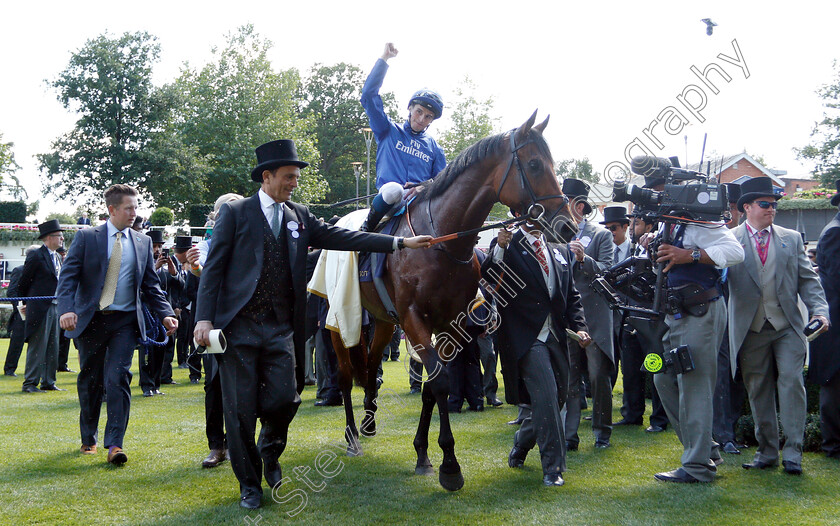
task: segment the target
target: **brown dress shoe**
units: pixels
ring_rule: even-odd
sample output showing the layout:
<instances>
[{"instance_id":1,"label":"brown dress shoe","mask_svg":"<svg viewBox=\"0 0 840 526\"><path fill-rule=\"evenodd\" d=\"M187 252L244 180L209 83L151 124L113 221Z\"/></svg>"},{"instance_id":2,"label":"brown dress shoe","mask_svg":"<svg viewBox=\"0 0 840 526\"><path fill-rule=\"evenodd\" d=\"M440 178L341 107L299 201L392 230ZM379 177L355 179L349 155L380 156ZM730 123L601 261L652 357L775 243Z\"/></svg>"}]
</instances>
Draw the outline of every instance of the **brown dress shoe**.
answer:
<instances>
[{"instance_id":1,"label":"brown dress shoe","mask_svg":"<svg viewBox=\"0 0 840 526\"><path fill-rule=\"evenodd\" d=\"M127 460L127 456L120 447L114 446L109 449L107 461L110 463L118 466L124 464Z\"/></svg>"},{"instance_id":2,"label":"brown dress shoe","mask_svg":"<svg viewBox=\"0 0 840 526\"><path fill-rule=\"evenodd\" d=\"M206 458L203 460L202 465L203 468L214 468L227 459L226 450L222 449L212 449Z\"/></svg>"},{"instance_id":3,"label":"brown dress shoe","mask_svg":"<svg viewBox=\"0 0 840 526\"><path fill-rule=\"evenodd\" d=\"M88 455L92 455L97 453L97 445L95 444L93 445L82 445L80 449L80 453Z\"/></svg>"}]
</instances>

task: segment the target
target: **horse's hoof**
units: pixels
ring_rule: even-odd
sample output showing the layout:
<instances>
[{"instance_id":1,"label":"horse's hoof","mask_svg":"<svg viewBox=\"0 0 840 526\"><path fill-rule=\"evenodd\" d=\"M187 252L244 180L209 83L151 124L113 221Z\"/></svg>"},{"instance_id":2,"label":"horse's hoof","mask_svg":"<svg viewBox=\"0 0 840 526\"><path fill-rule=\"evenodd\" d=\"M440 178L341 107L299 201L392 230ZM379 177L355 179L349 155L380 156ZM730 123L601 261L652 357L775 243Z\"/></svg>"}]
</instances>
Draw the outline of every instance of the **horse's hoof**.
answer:
<instances>
[{"instance_id":1,"label":"horse's hoof","mask_svg":"<svg viewBox=\"0 0 840 526\"><path fill-rule=\"evenodd\" d=\"M360 431L361 436L368 437L372 437L376 435L376 430L374 426L372 429L366 429L363 425L360 430Z\"/></svg>"},{"instance_id":2,"label":"horse's hoof","mask_svg":"<svg viewBox=\"0 0 840 526\"><path fill-rule=\"evenodd\" d=\"M418 465L415 469L415 474L423 476L432 475L434 474L434 468L430 465Z\"/></svg>"},{"instance_id":3,"label":"horse's hoof","mask_svg":"<svg viewBox=\"0 0 840 526\"><path fill-rule=\"evenodd\" d=\"M363 450L360 448L356 448L348 446L347 449L347 456L352 457L364 456L363 455Z\"/></svg>"},{"instance_id":4,"label":"horse's hoof","mask_svg":"<svg viewBox=\"0 0 840 526\"><path fill-rule=\"evenodd\" d=\"M439 476L439 482L443 488L449 491L455 491L459 490L463 487L464 483L464 479L461 472L459 471L453 474L448 474L441 472Z\"/></svg>"}]
</instances>

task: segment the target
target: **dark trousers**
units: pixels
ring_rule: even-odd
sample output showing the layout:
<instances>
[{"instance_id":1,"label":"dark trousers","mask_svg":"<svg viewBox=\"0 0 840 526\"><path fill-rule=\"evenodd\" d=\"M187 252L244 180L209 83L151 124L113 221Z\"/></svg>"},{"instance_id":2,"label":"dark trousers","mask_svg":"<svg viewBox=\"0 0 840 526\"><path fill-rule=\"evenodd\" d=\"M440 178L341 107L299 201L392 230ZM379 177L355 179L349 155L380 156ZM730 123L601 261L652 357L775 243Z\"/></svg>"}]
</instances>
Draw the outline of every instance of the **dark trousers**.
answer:
<instances>
[{"instance_id":1,"label":"dark trousers","mask_svg":"<svg viewBox=\"0 0 840 526\"><path fill-rule=\"evenodd\" d=\"M520 428L515 434L514 445L518 448L528 451L538 444L544 474L563 473L566 469L566 444L561 409L566 403L569 381L569 353L550 335L546 343L536 341L518 363L520 377L524 383L531 400L531 412L527 414Z\"/></svg>"},{"instance_id":2,"label":"dark trousers","mask_svg":"<svg viewBox=\"0 0 840 526\"><path fill-rule=\"evenodd\" d=\"M59 339L58 364L58 370L63 371L68 369L69 351L71 339L64 336L63 331L59 331Z\"/></svg>"},{"instance_id":3,"label":"dark trousers","mask_svg":"<svg viewBox=\"0 0 840 526\"><path fill-rule=\"evenodd\" d=\"M822 442L822 448L829 457L840 458L840 373L835 373L830 381L826 384L821 386L820 391L820 407Z\"/></svg>"},{"instance_id":4,"label":"dark trousers","mask_svg":"<svg viewBox=\"0 0 840 526\"><path fill-rule=\"evenodd\" d=\"M176 333L176 352L178 365L186 363L189 354L193 347L192 336L194 325L191 310L186 308L182 308L180 315L178 319L179 323L179 327ZM198 361L201 362L200 358Z\"/></svg>"},{"instance_id":5,"label":"dark trousers","mask_svg":"<svg viewBox=\"0 0 840 526\"><path fill-rule=\"evenodd\" d=\"M175 335L170 335L167 345L161 348L161 358L160 379L159 383L168 384L172 383L172 362L175 356Z\"/></svg>"},{"instance_id":6,"label":"dark trousers","mask_svg":"<svg viewBox=\"0 0 840 526\"><path fill-rule=\"evenodd\" d=\"M422 362L419 362L413 359L409 359L409 383L411 388L421 389L422 384L422 380L424 377L423 366Z\"/></svg>"},{"instance_id":7,"label":"dark trousers","mask_svg":"<svg viewBox=\"0 0 840 526\"><path fill-rule=\"evenodd\" d=\"M215 355L203 355L205 378L204 390L205 394L205 426L209 449L223 449L227 447L224 424L224 414L221 381L218 363Z\"/></svg>"},{"instance_id":8,"label":"dark trousers","mask_svg":"<svg viewBox=\"0 0 840 526\"><path fill-rule=\"evenodd\" d=\"M448 403L450 411L460 412L465 398L470 408L477 409L483 406L483 396L481 384L481 373L479 355L479 348L476 338L483 331L483 327L467 327L467 332L472 338L470 342L464 344L462 349L446 364L449 380L449 394Z\"/></svg>"},{"instance_id":9,"label":"dark trousers","mask_svg":"<svg viewBox=\"0 0 840 526\"><path fill-rule=\"evenodd\" d=\"M228 343L227 351L218 357L220 371L227 438L232 468L240 484L240 489L261 492L262 468L263 461L272 462L279 458L286 446L288 427L296 413L301 401L296 390L293 334L290 325L281 326L272 319L256 322L244 316L236 316L224 330ZM258 446L255 442L257 417L262 425Z\"/></svg>"},{"instance_id":10,"label":"dark trousers","mask_svg":"<svg viewBox=\"0 0 840 526\"><path fill-rule=\"evenodd\" d=\"M11 323L9 328L10 334L10 340L4 367L4 374L10 374L16 371L23 348L25 332L25 322L21 319L19 315L14 315L14 319Z\"/></svg>"},{"instance_id":11,"label":"dark trousers","mask_svg":"<svg viewBox=\"0 0 840 526\"><path fill-rule=\"evenodd\" d=\"M143 392L159 390L161 383L161 377L165 348L160 346L152 346L150 345L147 350L142 346L138 346L137 351L139 370L139 384Z\"/></svg>"},{"instance_id":12,"label":"dark trousers","mask_svg":"<svg viewBox=\"0 0 840 526\"><path fill-rule=\"evenodd\" d=\"M332 344L330 332L328 329L318 329L314 335L315 339L316 377L317 391L316 395L318 399L333 401L341 399L341 393L338 384L338 369L336 353Z\"/></svg>"},{"instance_id":13,"label":"dark trousers","mask_svg":"<svg viewBox=\"0 0 840 526\"><path fill-rule=\"evenodd\" d=\"M566 440L573 444L578 444L580 440L578 433L581 417L581 411L585 404L585 391L582 386L581 377L588 377L590 381L593 401L592 422L592 428L596 441L609 441L612 429L612 386L611 379L613 366L612 362L594 341L585 349L580 348L577 343L569 342L569 383L569 391L565 414L565 432ZM587 363L582 363L584 356Z\"/></svg>"},{"instance_id":14,"label":"dark trousers","mask_svg":"<svg viewBox=\"0 0 840 526\"><path fill-rule=\"evenodd\" d=\"M45 313L44 317L31 333L28 342L23 387L38 387L39 381L41 388L55 386L56 376L58 356L58 335L59 331L58 318L55 305L51 304Z\"/></svg>"},{"instance_id":15,"label":"dark trousers","mask_svg":"<svg viewBox=\"0 0 840 526\"><path fill-rule=\"evenodd\" d=\"M745 395L745 388L739 371L736 378L732 379L728 327L717 356L717 374L713 404L713 437L718 443L723 444L735 441L735 425L742 414Z\"/></svg>"},{"instance_id":16,"label":"dark trousers","mask_svg":"<svg viewBox=\"0 0 840 526\"><path fill-rule=\"evenodd\" d=\"M383 361L389 359L393 361L398 361L400 354L400 345L403 332L399 326L396 326L391 340L384 350L383 355Z\"/></svg>"},{"instance_id":17,"label":"dark trousers","mask_svg":"<svg viewBox=\"0 0 840 526\"><path fill-rule=\"evenodd\" d=\"M642 421L645 410L645 385L651 373L644 371L642 367L646 352L638 336L624 330L621 341L621 362L623 381L623 404L621 410L622 417L626 420L632 422ZM652 399L652 412L649 419L650 425L664 428L668 427L668 419L657 392L651 383Z\"/></svg>"},{"instance_id":18,"label":"dark trousers","mask_svg":"<svg viewBox=\"0 0 840 526\"><path fill-rule=\"evenodd\" d=\"M482 335L477 338L477 342L479 347L479 353L482 369L482 387L484 396L491 400L497 397L498 384L498 380L496 376L497 362L497 355L494 349L494 340L492 336Z\"/></svg>"},{"instance_id":19,"label":"dark trousers","mask_svg":"<svg viewBox=\"0 0 840 526\"><path fill-rule=\"evenodd\" d=\"M80 404L80 427L82 444L87 445L97 444L98 424L103 397L106 393L107 418L104 439L105 448L113 446L122 447L129 416L130 401L131 363L139 332L134 311L107 314L96 313L85 330L75 341L79 347L80 369L77 380L78 395Z\"/></svg>"}]
</instances>

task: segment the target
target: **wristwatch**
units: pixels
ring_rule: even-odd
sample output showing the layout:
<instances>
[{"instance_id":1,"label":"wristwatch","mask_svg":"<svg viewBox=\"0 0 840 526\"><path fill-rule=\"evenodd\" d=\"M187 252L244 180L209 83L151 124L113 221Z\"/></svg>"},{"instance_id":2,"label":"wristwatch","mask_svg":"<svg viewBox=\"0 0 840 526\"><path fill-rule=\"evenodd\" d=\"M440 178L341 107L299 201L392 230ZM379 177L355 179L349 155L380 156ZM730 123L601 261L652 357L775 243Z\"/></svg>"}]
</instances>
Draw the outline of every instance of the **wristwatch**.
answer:
<instances>
[{"instance_id":1,"label":"wristwatch","mask_svg":"<svg viewBox=\"0 0 840 526\"><path fill-rule=\"evenodd\" d=\"M694 263L698 263L700 261L701 255L700 249L696 248L692 250L691 255L692 259Z\"/></svg>"},{"instance_id":2,"label":"wristwatch","mask_svg":"<svg viewBox=\"0 0 840 526\"><path fill-rule=\"evenodd\" d=\"M397 240L397 246L400 250L405 248L405 241L404 237L398 237Z\"/></svg>"}]
</instances>

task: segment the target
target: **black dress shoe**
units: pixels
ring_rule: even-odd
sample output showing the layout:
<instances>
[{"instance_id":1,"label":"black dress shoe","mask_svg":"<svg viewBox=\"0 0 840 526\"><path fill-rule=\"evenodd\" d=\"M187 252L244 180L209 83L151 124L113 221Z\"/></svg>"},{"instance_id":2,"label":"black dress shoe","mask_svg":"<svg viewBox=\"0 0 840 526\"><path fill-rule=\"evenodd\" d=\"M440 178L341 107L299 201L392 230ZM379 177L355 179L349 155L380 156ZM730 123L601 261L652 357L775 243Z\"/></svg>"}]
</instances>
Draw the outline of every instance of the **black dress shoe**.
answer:
<instances>
[{"instance_id":1,"label":"black dress shoe","mask_svg":"<svg viewBox=\"0 0 840 526\"><path fill-rule=\"evenodd\" d=\"M687 473L683 468L679 468L672 471L654 474L655 479L666 482L683 483L698 483L700 480Z\"/></svg>"},{"instance_id":2,"label":"black dress shoe","mask_svg":"<svg viewBox=\"0 0 840 526\"><path fill-rule=\"evenodd\" d=\"M803 471L801 465L793 462L794 461L782 461L783 468L785 473L793 475L802 475Z\"/></svg>"},{"instance_id":3,"label":"black dress shoe","mask_svg":"<svg viewBox=\"0 0 840 526\"><path fill-rule=\"evenodd\" d=\"M543 484L546 486L555 486L559 487L564 485L564 481L560 473L545 475L543 479Z\"/></svg>"},{"instance_id":4,"label":"black dress shoe","mask_svg":"<svg viewBox=\"0 0 840 526\"><path fill-rule=\"evenodd\" d=\"M579 444L566 441L566 450L569 451L577 451L579 447Z\"/></svg>"},{"instance_id":5,"label":"black dress shoe","mask_svg":"<svg viewBox=\"0 0 840 526\"><path fill-rule=\"evenodd\" d=\"M632 421L625 419L621 419L621 420L612 424L614 426L626 426L628 425L639 426L643 424L643 422L641 419Z\"/></svg>"},{"instance_id":6,"label":"black dress shoe","mask_svg":"<svg viewBox=\"0 0 840 526\"><path fill-rule=\"evenodd\" d=\"M13 377L17 377L18 375L14 372L7 372L3 374L6 376Z\"/></svg>"},{"instance_id":7,"label":"black dress shoe","mask_svg":"<svg viewBox=\"0 0 840 526\"><path fill-rule=\"evenodd\" d=\"M272 489L282 484L282 470L278 460L269 461L264 459L264 476L267 483Z\"/></svg>"},{"instance_id":8,"label":"black dress shoe","mask_svg":"<svg viewBox=\"0 0 840 526\"><path fill-rule=\"evenodd\" d=\"M158 389L157 388L154 392L155 395L164 395L166 394Z\"/></svg>"},{"instance_id":9,"label":"black dress shoe","mask_svg":"<svg viewBox=\"0 0 840 526\"><path fill-rule=\"evenodd\" d=\"M514 468L520 468L524 465L528 452L527 450L521 449L515 446L514 445L509 455L508 462L509 467Z\"/></svg>"},{"instance_id":10,"label":"black dress shoe","mask_svg":"<svg viewBox=\"0 0 840 526\"><path fill-rule=\"evenodd\" d=\"M409 392L410 396L412 394L418 394L421 392L420 388L416 387L412 387Z\"/></svg>"},{"instance_id":11,"label":"black dress shoe","mask_svg":"<svg viewBox=\"0 0 840 526\"><path fill-rule=\"evenodd\" d=\"M148 390L143 392L143 396L146 397L151 397L155 394L153 390Z\"/></svg>"},{"instance_id":12,"label":"black dress shoe","mask_svg":"<svg viewBox=\"0 0 840 526\"><path fill-rule=\"evenodd\" d=\"M519 418L514 419L514 420L507 422L507 425L518 426L522 424L523 420Z\"/></svg>"},{"instance_id":13,"label":"black dress shoe","mask_svg":"<svg viewBox=\"0 0 840 526\"><path fill-rule=\"evenodd\" d=\"M66 389L63 389L58 387L54 385L49 385L51 386L42 386L39 388L43 391L66 391Z\"/></svg>"},{"instance_id":14,"label":"black dress shoe","mask_svg":"<svg viewBox=\"0 0 840 526\"><path fill-rule=\"evenodd\" d=\"M483 412L484 410L484 406L482 405L477 405L473 406L468 406L468 411L475 412Z\"/></svg>"},{"instance_id":15,"label":"black dress shoe","mask_svg":"<svg viewBox=\"0 0 840 526\"><path fill-rule=\"evenodd\" d=\"M492 397L494 398L487 397L489 398L486 398L487 405L494 407L498 407L503 405L503 402L499 399L496 397Z\"/></svg>"},{"instance_id":16,"label":"black dress shoe","mask_svg":"<svg viewBox=\"0 0 840 526\"><path fill-rule=\"evenodd\" d=\"M740 454L741 452L735 444L731 441L725 443L722 449L724 453L731 454Z\"/></svg>"},{"instance_id":17,"label":"black dress shoe","mask_svg":"<svg viewBox=\"0 0 840 526\"><path fill-rule=\"evenodd\" d=\"M201 379L192 378L191 380L190 378L190 383L193 384L198 384L200 380Z\"/></svg>"},{"instance_id":18,"label":"black dress shoe","mask_svg":"<svg viewBox=\"0 0 840 526\"><path fill-rule=\"evenodd\" d=\"M649 433L655 433L664 432L665 428L660 426L654 425L652 425L647 428L646 429L645 431Z\"/></svg>"},{"instance_id":19,"label":"black dress shoe","mask_svg":"<svg viewBox=\"0 0 840 526\"><path fill-rule=\"evenodd\" d=\"M755 469L762 470L770 468L776 467L776 465L758 460L754 460L753 462L747 463L742 464L742 468L747 469Z\"/></svg>"},{"instance_id":20,"label":"black dress shoe","mask_svg":"<svg viewBox=\"0 0 840 526\"><path fill-rule=\"evenodd\" d=\"M256 509L260 507L261 503L261 498L262 494L260 490L255 489L251 488L246 488L241 491L240 503L240 507L248 509Z\"/></svg>"},{"instance_id":21,"label":"black dress shoe","mask_svg":"<svg viewBox=\"0 0 840 526\"><path fill-rule=\"evenodd\" d=\"M595 448L600 449L605 449L610 447L611 445L609 440L597 440L595 443Z\"/></svg>"},{"instance_id":22,"label":"black dress shoe","mask_svg":"<svg viewBox=\"0 0 840 526\"><path fill-rule=\"evenodd\" d=\"M72 370L67 367L65 367L57 369L57 372L65 372L70 373L74 373L77 371Z\"/></svg>"},{"instance_id":23,"label":"black dress shoe","mask_svg":"<svg viewBox=\"0 0 840 526\"><path fill-rule=\"evenodd\" d=\"M27 386L22 388L22 392L29 393L39 393L43 392L42 390L34 386Z\"/></svg>"},{"instance_id":24,"label":"black dress shoe","mask_svg":"<svg viewBox=\"0 0 840 526\"><path fill-rule=\"evenodd\" d=\"M226 450L222 449L212 449L209 454L202 462L202 468L214 468L227 459Z\"/></svg>"},{"instance_id":25,"label":"black dress shoe","mask_svg":"<svg viewBox=\"0 0 840 526\"><path fill-rule=\"evenodd\" d=\"M172 385L176 385L179 383L171 379L167 381L161 381L161 384Z\"/></svg>"},{"instance_id":26,"label":"black dress shoe","mask_svg":"<svg viewBox=\"0 0 840 526\"><path fill-rule=\"evenodd\" d=\"M317 407L332 406L342 406L343 404L342 399L339 398L335 399L327 399L317 400L313 405Z\"/></svg>"}]
</instances>

